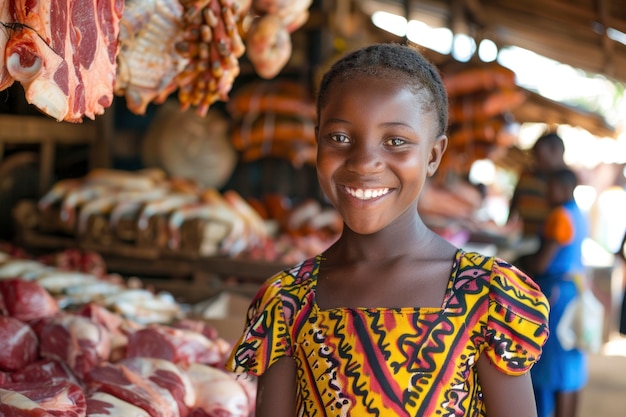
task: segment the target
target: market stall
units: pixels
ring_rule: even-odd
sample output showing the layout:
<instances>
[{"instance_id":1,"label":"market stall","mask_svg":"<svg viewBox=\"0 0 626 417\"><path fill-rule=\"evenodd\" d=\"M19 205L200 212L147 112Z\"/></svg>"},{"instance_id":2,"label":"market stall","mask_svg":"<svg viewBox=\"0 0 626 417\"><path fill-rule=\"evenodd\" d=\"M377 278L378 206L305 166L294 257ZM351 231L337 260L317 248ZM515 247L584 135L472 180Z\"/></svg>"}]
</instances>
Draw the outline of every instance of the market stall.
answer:
<instances>
[{"instance_id":1,"label":"market stall","mask_svg":"<svg viewBox=\"0 0 626 417\"><path fill-rule=\"evenodd\" d=\"M17 0L9 0L0 7L0 173L17 186L0 189L4 204L0 253L0 409L55 415L89 416L108 408L109 415L166 416L252 416L255 402L255 380L235 379L222 365L243 322L247 303L266 277L328 248L342 230L342 221L318 189L315 171L315 87L323 70L340 53L368 42L405 41L373 26L370 8L394 9L412 2L209 0L113 0L104 4L68 2L76 8L60 13L44 0L32 8ZM524 162L510 125L524 121L575 124L606 136L616 132L599 117L549 101L517 85L514 72L496 63L460 62L426 49L425 54L440 66L450 99L449 149L436 177L426 186L420 212L431 227L456 245L487 245L498 253L513 253L518 231L513 224L502 227L478 215L485 199L481 189L467 179L473 162L487 158L519 170ZM471 11L489 17L490 7L476 8L480 2L458 2ZM34 172L38 183L18 194L15 187L29 182ZM437 16L442 2L428 2ZM73 28L93 36L71 36Z\"/></svg>"}]
</instances>

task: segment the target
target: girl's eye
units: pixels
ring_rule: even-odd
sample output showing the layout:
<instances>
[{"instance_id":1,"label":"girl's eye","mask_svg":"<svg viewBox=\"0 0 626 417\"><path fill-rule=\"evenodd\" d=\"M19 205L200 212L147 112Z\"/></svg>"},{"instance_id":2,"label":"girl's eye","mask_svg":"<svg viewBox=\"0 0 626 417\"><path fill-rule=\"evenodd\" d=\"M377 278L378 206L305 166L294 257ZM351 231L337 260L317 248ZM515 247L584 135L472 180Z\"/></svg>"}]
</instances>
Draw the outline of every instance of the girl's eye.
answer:
<instances>
[{"instance_id":1,"label":"girl's eye","mask_svg":"<svg viewBox=\"0 0 626 417\"><path fill-rule=\"evenodd\" d=\"M335 135L331 135L331 139L336 142L341 143L347 143L350 141L348 137L348 136L341 134L333 134Z\"/></svg>"},{"instance_id":2,"label":"girl's eye","mask_svg":"<svg viewBox=\"0 0 626 417\"><path fill-rule=\"evenodd\" d=\"M405 140L395 137L394 138L388 139L386 142L387 145L394 146L400 146L406 143Z\"/></svg>"}]
</instances>

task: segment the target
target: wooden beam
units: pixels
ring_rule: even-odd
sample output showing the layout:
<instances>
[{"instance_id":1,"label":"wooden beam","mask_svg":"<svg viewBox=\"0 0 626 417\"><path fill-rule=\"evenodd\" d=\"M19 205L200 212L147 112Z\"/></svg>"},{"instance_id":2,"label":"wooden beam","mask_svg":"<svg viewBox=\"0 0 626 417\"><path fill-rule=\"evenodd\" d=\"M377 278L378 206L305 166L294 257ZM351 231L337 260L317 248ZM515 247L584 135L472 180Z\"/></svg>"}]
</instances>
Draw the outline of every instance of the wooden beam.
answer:
<instances>
[{"instance_id":1,"label":"wooden beam","mask_svg":"<svg viewBox=\"0 0 626 417\"><path fill-rule=\"evenodd\" d=\"M609 19L609 0L598 0L597 4L598 10L599 22L603 28L602 39L601 37L603 52L604 50L603 72L610 76L614 76L614 62L613 58L614 54L614 42L608 36L606 32L607 27L607 23Z\"/></svg>"}]
</instances>

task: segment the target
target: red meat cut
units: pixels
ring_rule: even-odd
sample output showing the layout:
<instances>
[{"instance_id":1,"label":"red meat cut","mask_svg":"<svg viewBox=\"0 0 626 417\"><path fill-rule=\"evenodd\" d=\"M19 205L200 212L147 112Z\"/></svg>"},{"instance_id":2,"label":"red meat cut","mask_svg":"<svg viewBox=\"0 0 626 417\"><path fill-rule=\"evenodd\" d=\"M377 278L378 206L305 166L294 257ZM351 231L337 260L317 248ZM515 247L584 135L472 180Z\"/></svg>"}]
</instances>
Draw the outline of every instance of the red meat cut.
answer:
<instances>
[{"instance_id":1,"label":"red meat cut","mask_svg":"<svg viewBox=\"0 0 626 417\"><path fill-rule=\"evenodd\" d=\"M137 331L130 335L127 348L127 357L145 357L165 359L177 364L199 363L213 365L218 364L223 360L219 345L210 340L202 334L189 330L154 324Z\"/></svg>"},{"instance_id":2,"label":"red meat cut","mask_svg":"<svg viewBox=\"0 0 626 417\"><path fill-rule=\"evenodd\" d=\"M168 390L161 387L150 380L142 376L135 373L125 366L106 362L94 368L86 375L85 379L89 393L98 392L107 393L144 410L152 417L178 417L179 413L176 401Z\"/></svg>"},{"instance_id":3,"label":"red meat cut","mask_svg":"<svg viewBox=\"0 0 626 417\"><path fill-rule=\"evenodd\" d=\"M11 391L22 395L34 402L51 416L60 417L84 417L86 414L86 402L84 394L82 390L79 386L68 381L60 381L53 384L42 384L39 382L27 382L4 384L3 390ZM22 409L22 414L15 415L27 416L31 415L29 410ZM3 415L0 411L0 415Z\"/></svg>"},{"instance_id":4,"label":"red meat cut","mask_svg":"<svg viewBox=\"0 0 626 417\"><path fill-rule=\"evenodd\" d=\"M19 370L12 373L10 377L12 382L28 382L51 383L55 383L66 380L76 384L79 384L76 378L67 365L55 359L44 359L32 363Z\"/></svg>"},{"instance_id":5,"label":"red meat cut","mask_svg":"<svg viewBox=\"0 0 626 417\"><path fill-rule=\"evenodd\" d=\"M9 371L15 371L20 369L36 360L38 352L38 340L34 331L26 324L16 318L8 317L0 317L0 370Z\"/></svg>"},{"instance_id":6,"label":"red meat cut","mask_svg":"<svg viewBox=\"0 0 626 417\"><path fill-rule=\"evenodd\" d=\"M57 303L49 293L35 281L28 281L17 278L0 280L0 294L4 302L4 307L8 315L23 321L27 322L49 317L54 316L59 310Z\"/></svg>"},{"instance_id":7,"label":"red meat cut","mask_svg":"<svg viewBox=\"0 0 626 417\"><path fill-rule=\"evenodd\" d=\"M87 417L108 417L121 416L144 417L151 417L148 412L126 401L120 399L112 395L102 392L95 392L87 396Z\"/></svg>"},{"instance_id":8,"label":"red meat cut","mask_svg":"<svg viewBox=\"0 0 626 417\"><path fill-rule=\"evenodd\" d=\"M177 402L179 411L181 417L186 417L189 412L189 408L195 404L196 400L196 392L188 376L172 362L163 359L149 358L128 358L123 360L119 363L133 372L153 382L160 387L168 390Z\"/></svg>"},{"instance_id":9,"label":"red meat cut","mask_svg":"<svg viewBox=\"0 0 626 417\"><path fill-rule=\"evenodd\" d=\"M21 83L24 88L27 101L59 121L81 122L84 115L92 119L111 105L116 72L117 38L124 5L124 0L8 0L11 20L15 23L9 39L6 44L6 66L10 76Z\"/></svg>"},{"instance_id":10,"label":"red meat cut","mask_svg":"<svg viewBox=\"0 0 626 417\"><path fill-rule=\"evenodd\" d=\"M43 358L56 359L66 363L77 377L81 378L95 366L109 358L111 350L109 335L103 327L85 317L67 314L69 315L56 317L43 324L39 330L40 348L40 354Z\"/></svg>"}]
</instances>

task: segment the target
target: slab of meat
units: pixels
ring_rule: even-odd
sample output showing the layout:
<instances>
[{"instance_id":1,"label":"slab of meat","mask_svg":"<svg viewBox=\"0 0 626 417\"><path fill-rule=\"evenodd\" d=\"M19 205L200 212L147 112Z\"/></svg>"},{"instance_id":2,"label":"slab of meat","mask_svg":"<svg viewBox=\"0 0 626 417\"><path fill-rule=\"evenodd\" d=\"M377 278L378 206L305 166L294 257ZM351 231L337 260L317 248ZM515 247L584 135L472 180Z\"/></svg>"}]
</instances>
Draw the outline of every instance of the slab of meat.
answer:
<instances>
[{"instance_id":1,"label":"slab of meat","mask_svg":"<svg viewBox=\"0 0 626 417\"><path fill-rule=\"evenodd\" d=\"M84 115L92 119L112 104L116 67L117 41L120 20L123 10L124 0L95 1L91 0L69 0L63 1L41 0L12 0L9 7L16 24L7 43L5 56L8 73L23 85L27 101L59 121L81 122Z\"/></svg>"},{"instance_id":2,"label":"slab of meat","mask_svg":"<svg viewBox=\"0 0 626 417\"><path fill-rule=\"evenodd\" d=\"M100 392L107 393L144 410L152 417L179 417L178 405L171 393L150 380L142 376L137 374L125 366L109 363L103 363L90 371L85 378L89 392Z\"/></svg>"},{"instance_id":3,"label":"slab of meat","mask_svg":"<svg viewBox=\"0 0 626 417\"><path fill-rule=\"evenodd\" d=\"M181 417L187 417L190 408L196 403L196 392L187 374L173 363L167 360L151 358L127 358L118 363L124 366L133 372L153 382L160 387L169 391L177 402L179 412Z\"/></svg>"},{"instance_id":4,"label":"slab of meat","mask_svg":"<svg viewBox=\"0 0 626 417\"><path fill-rule=\"evenodd\" d=\"M249 416L251 412L247 395L243 387L237 382L232 374L210 366L198 364L192 364L186 370L189 377L198 394L199 393L197 402L191 412L190 417L207 417L211 416L230 417L245 417Z\"/></svg>"},{"instance_id":5,"label":"slab of meat","mask_svg":"<svg viewBox=\"0 0 626 417\"><path fill-rule=\"evenodd\" d=\"M120 46L117 58L118 65L115 86L115 94L125 96L128 109L139 115L145 114L147 106L152 102L160 104L178 87L175 78L185 67L188 60L177 53L174 47L175 43L181 40L183 32L182 23L183 8L179 0L127 0L120 25L119 41Z\"/></svg>"},{"instance_id":6,"label":"slab of meat","mask_svg":"<svg viewBox=\"0 0 626 417\"><path fill-rule=\"evenodd\" d=\"M104 361L109 359L111 348L109 336L106 330L101 326L85 317L70 314L57 317L50 320L39 329L40 349L40 355L45 358L56 359L67 364L77 377L81 378L95 366Z\"/></svg>"},{"instance_id":7,"label":"slab of meat","mask_svg":"<svg viewBox=\"0 0 626 417\"><path fill-rule=\"evenodd\" d=\"M106 329L109 334L109 338L111 343L111 356L108 360L114 362L125 357L128 340L127 331L130 331L128 321L123 317L98 304L92 302L84 305L76 311L76 314L83 316L100 325Z\"/></svg>"},{"instance_id":8,"label":"slab of meat","mask_svg":"<svg viewBox=\"0 0 626 417\"><path fill-rule=\"evenodd\" d=\"M82 390L79 386L68 381L60 381L53 384L43 384L39 382L25 382L5 384L3 389L20 394L34 402L48 413L47 415L58 417L84 417L86 414L86 402L84 394ZM20 410L24 413L20 416L31 415L24 410Z\"/></svg>"},{"instance_id":9,"label":"slab of meat","mask_svg":"<svg viewBox=\"0 0 626 417\"><path fill-rule=\"evenodd\" d=\"M5 25L13 22L13 20L9 8L9 1L2 1L0 4L0 92L13 84L14 80L10 75L7 70L4 57L6 45L9 37L9 27L3 26L3 22Z\"/></svg>"},{"instance_id":10,"label":"slab of meat","mask_svg":"<svg viewBox=\"0 0 626 417\"><path fill-rule=\"evenodd\" d=\"M151 417L151 415L146 411L126 401L124 401L112 395L102 392L96 392L87 396L87 417L113 417L117 416L140 417Z\"/></svg>"},{"instance_id":11,"label":"slab of meat","mask_svg":"<svg viewBox=\"0 0 626 417\"><path fill-rule=\"evenodd\" d=\"M10 390L0 389L0 416L5 417L54 417L54 415L48 412L43 408L39 406L36 402L21 394Z\"/></svg>"},{"instance_id":12,"label":"slab of meat","mask_svg":"<svg viewBox=\"0 0 626 417\"><path fill-rule=\"evenodd\" d=\"M192 363L215 364L221 363L223 359L219 346L201 334L193 331L160 325L150 325L149 327L139 330L130 335L127 350L127 357L145 357L165 359L177 364L188 364Z\"/></svg>"},{"instance_id":13,"label":"slab of meat","mask_svg":"<svg viewBox=\"0 0 626 417\"><path fill-rule=\"evenodd\" d=\"M0 293L4 301L4 307L8 315L26 322L53 316L59 312L58 304L45 289L35 281L28 281L18 278L10 279L0 280Z\"/></svg>"},{"instance_id":14,"label":"slab of meat","mask_svg":"<svg viewBox=\"0 0 626 417\"><path fill-rule=\"evenodd\" d=\"M34 331L26 324L16 318L8 317L0 317L0 370L13 371L20 369L36 360L38 351L38 340Z\"/></svg>"},{"instance_id":15,"label":"slab of meat","mask_svg":"<svg viewBox=\"0 0 626 417\"><path fill-rule=\"evenodd\" d=\"M50 383L55 383L63 381L69 381L79 385L78 381L67 365L60 361L53 359L43 359L32 363L26 366L21 369L11 373L10 378L12 382L27 382Z\"/></svg>"}]
</instances>

